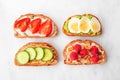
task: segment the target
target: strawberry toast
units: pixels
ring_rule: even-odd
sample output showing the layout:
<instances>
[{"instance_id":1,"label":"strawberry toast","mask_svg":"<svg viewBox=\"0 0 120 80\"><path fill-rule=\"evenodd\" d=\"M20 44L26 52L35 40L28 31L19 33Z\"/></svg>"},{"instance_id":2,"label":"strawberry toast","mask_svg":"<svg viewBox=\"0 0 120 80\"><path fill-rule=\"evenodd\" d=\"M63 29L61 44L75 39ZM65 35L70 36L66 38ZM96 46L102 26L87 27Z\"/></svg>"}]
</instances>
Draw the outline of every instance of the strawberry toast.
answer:
<instances>
[{"instance_id":1,"label":"strawberry toast","mask_svg":"<svg viewBox=\"0 0 120 80\"><path fill-rule=\"evenodd\" d=\"M44 42L30 42L28 43L22 47L18 50L15 56L14 63L15 61L15 65L20 66L51 66L56 64L58 59L58 54L56 50L53 46L48 43Z\"/></svg>"},{"instance_id":2,"label":"strawberry toast","mask_svg":"<svg viewBox=\"0 0 120 80\"><path fill-rule=\"evenodd\" d=\"M67 35L68 36L98 36L102 34L102 26L100 20L95 16L91 14L84 14L82 15L75 15L70 17L65 21L63 26L62 29L63 33Z\"/></svg>"},{"instance_id":3,"label":"strawberry toast","mask_svg":"<svg viewBox=\"0 0 120 80\"><path fill-rule=\"evenodd\" d=\"M15 37L20 38L39 38L48 37L52 37L56 36L58 31L56 23L50 18L42 14L24 14L26 15L21 15L14 23L14 33Z\"/></svg>"},{"instance_id":4,"label":"strawberry toast","mask_svg":"<svg viewBox=\"0 0 120 80\"><path fill-rule=\"evenodd\" d=\"M63 54L64 58L64 62L65 64L74 65L82 65L97 64L102 64L106 62L106 53L104 49L97 43L93 41L89 40L74 40L70 42L64 49Z\"/></svg>"}]
</instances>

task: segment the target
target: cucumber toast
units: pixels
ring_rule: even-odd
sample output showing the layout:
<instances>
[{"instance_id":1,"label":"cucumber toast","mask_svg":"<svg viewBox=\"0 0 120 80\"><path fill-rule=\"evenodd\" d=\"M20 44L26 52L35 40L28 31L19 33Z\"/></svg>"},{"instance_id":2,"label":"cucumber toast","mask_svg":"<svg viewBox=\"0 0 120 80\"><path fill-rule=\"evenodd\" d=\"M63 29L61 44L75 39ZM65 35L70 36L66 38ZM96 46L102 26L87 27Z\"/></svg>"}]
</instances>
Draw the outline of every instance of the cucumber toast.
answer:
<instances>
[{"instance_id":1,"label":"cucumber toast","mask_svg":"<svg viewBox=\"0 0 120 80\"><path fill-rule=\"evenodd\" d=\"M55 65L56 64L58 59L58 55L56 49L51 45L47 43L43 42L31 42L25 45L19 49L15 56L15 65L20 66L46 66Z\"/></svg>"}]
</instances>

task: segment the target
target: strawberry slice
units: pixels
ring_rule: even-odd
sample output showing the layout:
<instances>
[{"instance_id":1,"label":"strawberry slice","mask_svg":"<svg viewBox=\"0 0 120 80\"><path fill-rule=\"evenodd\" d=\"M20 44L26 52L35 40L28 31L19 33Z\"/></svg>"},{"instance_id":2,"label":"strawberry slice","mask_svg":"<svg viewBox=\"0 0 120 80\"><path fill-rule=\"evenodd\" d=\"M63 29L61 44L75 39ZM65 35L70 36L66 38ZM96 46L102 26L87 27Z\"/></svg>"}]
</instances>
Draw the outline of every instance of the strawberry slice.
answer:
<instances>
[{"instance_id":1,"label":"strawberry slice","mask_svg":"<svg viewBox=\"0 0 120 80\"><path fill-rule=\"evenodd\" d=\"M29 30L33 33L31 34L37 33L41 25L41 19L39 18L32 20L29 25Z\"/></svg>"},{"instance_id":2,"label":"strawberry slice","mask_svg":"<svg viewBox=\"0 0 120 80\"><path fill-rule=\"evenodd\" d=\"M70 58L73 60L77 60L78 58L78 54L76 52L72 52L71 54L70 52Z\"/></svg>"},{"instance_id":3,"label":"strawberry slice","mask_svg":"<svg viewBox=\"0 0 120 80\"><path fill-rule=\"evenodd\" d=\"M42 25L41 23L41 27L39 29L39 33L46 36L44 37L47 37L52 31L52 21L53 20L50 19L46 20Z\"/></svg>"},{"instance_id":4,"label":"strawberry slice","mask_svg":"<svg viewBox=\"0 0 120 80\"><path fill-rule=\"evenodd\" d=\"M74 50L78 53L79 53L81 49L81 45L77 44L73 46Z\"/></svg>"},{"instance_id":5,"label":"strawberry slice","mask_svg":"<svg viewBox=\"0 0 120 80\"><path fill-rule=\"evenodd\" d=\"M88 53L87 49L82 49L80 52L80 56L83 57L84 57L89 54Z\"/></svg>"},{"instance_id":6,"label":"strawberry slice","mask_svg":"<svg viewBox=\"0 0 120 80\"><path fill-rule=\"evenodd\" d=\"M96 46L92 46L92 49L91 47L90 51L92 55L97 55L98 53L98 48Z\"/></svg>"},{"instance_id":7,"label":"strawberry slice","mask_svg":"<svg viewBox=\"0 0 120 80\"><path fill-rule=\"evenodd\" d=\"M16 29L20 29L22 33L23 32L27 30L26 29L28 28L29 21L30 23L30 18L23 18L25 19L18 20L15 22L14 27Z\"/></svg>"},{"instance_id":8,"label":"strawberry slice","mask_svg":"<svg viewBox=\"0 0 120 80\"><path fill-rule=\"evenodd\" d=\"M99 57L96 55L95 55L91 57L91 61L94 63L97 63L99 61Z\"/></svg>"}]
</instances>

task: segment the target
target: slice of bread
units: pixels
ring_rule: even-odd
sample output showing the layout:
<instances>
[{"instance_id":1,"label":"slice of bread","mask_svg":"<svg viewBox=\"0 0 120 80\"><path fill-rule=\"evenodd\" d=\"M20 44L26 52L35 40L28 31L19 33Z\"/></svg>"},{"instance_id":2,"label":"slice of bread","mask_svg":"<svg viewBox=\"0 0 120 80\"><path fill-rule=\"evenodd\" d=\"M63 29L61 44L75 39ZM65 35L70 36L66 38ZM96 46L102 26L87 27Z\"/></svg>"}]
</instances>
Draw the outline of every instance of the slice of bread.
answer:
<instances>
[{"instance_id":1,"label":"slice of bread","mask_svg":"<svg viewBox=\"0 0 120 80\"><path fill-rule=\"evenodd\" d=\"M14 61L15 65L20 66L51 66L56 64L58 60L58 54L56 50L53 46L48 43L44 42L30 42L20 48L17 52L15 56ZM44 62L46 61L38 60L30 60L28 63L24 64L20 64L16 58L18 53L21 51L23 51L27 48L30 47L35 48L36 47L47 48L51 50L53 54L53 56L51 60Z\"/></svg>"},{"instance_id":2,"label":"slice of bread","mask_svg":"<svg viewBox=\"0 0 120 80\"><path fill-rule=\"evenodd\" d=\"M80 36L84 37L88 36L92 37L101 35L102 33L102 25L100 21L95 15L89 14L84 14L82 15L75 15L68 18L64 23L62 29L63 33L68 36ZM94 17L96 19L100 26L100 28L99 32L90 32L89 30L89 33L79 32L81 33L74 33L70 32L70 30L66 30L65 27L67 24L67 29L68 29L69 20L74 17L76 17L77 16L81 21L81 19L84 15L86 17L87 16ZM78 27L79 27L79 26L78 25ZM91 29L90 28L90 30L91 30Z\"/></svg>"},{"instance_id":3,"label":"slice of bread","mask_svg":"<svg viewBox=\"0 0 120 80\"><path fill-rule=\"evenodd\" d=\"M68 43L64 49L63 53L64 59L64 63L70 65L83 65L98 64L102 64L106 62L107 58L105 50L100 46L101 45L93 41L89 40L75 40L71 41L70 43ZM70 54L75 51L74 49L74 45L77 44L81 45L82 50L83 49L85 49L89 52L88 53L86 56L82 57L80 54L80 52L76 53L78 54L78 59L74 60L71 59ZM97 55L99 58L99 59L95 64L92 60L92 56L93 56L90 51L92 46L97 46L99 53L98 51Z\"/></svg>"},{"instance_id":4,"label":"slice of bread","mask_svg":"<svg viewBox=\"0 0 120 80\"><path fill-rule=\"evenodd\" d=\"M42 14L23 14L25 15L21 15L14 23L14 27L15 27L16 22L22 19L26 18L30 18L31 21L37 18L39 18L43 21L41 21L42 23L46 21L45 20L49 19L52 20L52 29L51 33L46 37L55 37L57 35L58 31L58 29L56 23L50 18ZM38 34L33 34L27 29L26 31L22 32L19 30L17 30L14 28L14 36L18 38L45 38L45 36L40 35L42 34L36 33Z\"/></svg>"}]
</instances>

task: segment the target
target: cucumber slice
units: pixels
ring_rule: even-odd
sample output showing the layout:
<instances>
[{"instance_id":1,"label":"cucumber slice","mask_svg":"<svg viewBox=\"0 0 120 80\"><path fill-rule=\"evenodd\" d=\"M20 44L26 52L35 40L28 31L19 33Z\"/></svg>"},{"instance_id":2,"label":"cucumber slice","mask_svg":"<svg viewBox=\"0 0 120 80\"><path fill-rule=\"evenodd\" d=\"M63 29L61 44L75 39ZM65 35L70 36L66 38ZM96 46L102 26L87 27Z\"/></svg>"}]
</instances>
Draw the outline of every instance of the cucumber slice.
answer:
<instances>
[{"instance_id":1,"label":"cucumber slice","mask_svg":"<svg viewBox=\"0 0 120 80\"><path fill-rule=\"evenodd\" d=\"M44 50L44 54L45 52L43 59L42 57L42 61L46 61L44 62L51 60L53 58L53 54L51 50L47 48L45 48Z\"/></svg>"},{"instance_id":2,"label":"cucumber slice","mask_svg":"<svg viewBox=\"0 0 120 80\"><path fill-rule=\"evenodd\" d=\"M30 60L34 60L36 56L36 52L34 48L28 47L30 48L27 48L24 50L28 52L30 56Z\"/></svg>"},{"instance_id":3,"label":"cucumber slice","mask_svg":"<svg viewBox=\"0 0 120 80\"><path fill-rule=\"evenodd\" d=\"M28 53L26 51L22 51L18 53L16 57L16 58L18 62L18 63L23 64L25 64L29 62L29 58L30 58Z\"/></svg>"},{"instance_id":4,"label":"cucumber slice","mask_svg":"<svg viewBox=\"0 0 120 80\"><path fill-rule=\"evenodd\" d=\"M35 59L37 60L41 60L43 58L44 54L44 52L42 48L40 47L36 47L38 48L35 48L37 55Z\"/></svg>"}]
</instances>

